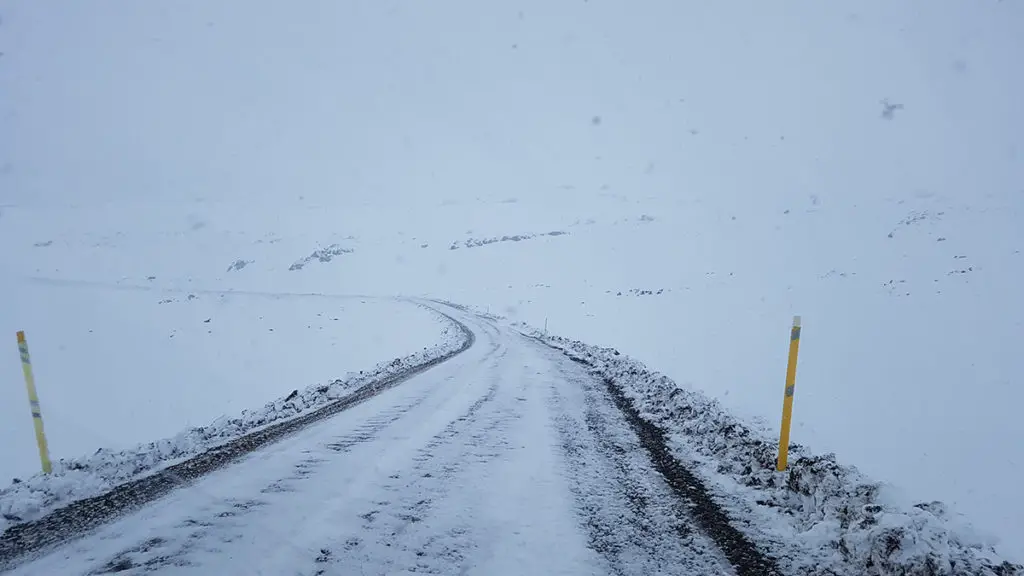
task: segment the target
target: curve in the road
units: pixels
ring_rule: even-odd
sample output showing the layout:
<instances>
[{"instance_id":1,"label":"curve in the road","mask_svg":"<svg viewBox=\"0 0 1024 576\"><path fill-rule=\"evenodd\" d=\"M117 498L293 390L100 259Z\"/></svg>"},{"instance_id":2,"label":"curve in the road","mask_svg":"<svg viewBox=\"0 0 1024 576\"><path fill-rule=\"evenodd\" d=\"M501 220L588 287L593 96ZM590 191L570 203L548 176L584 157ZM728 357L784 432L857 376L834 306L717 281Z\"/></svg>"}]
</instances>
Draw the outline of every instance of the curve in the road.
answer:
<instances>
[{"instance_id":1,"label":"curve in the road","mask_svg":"<svg viewBox=\"0 0 1024 576\"><path fill-rule=\"evenodd\" d=\"M775 563L728 528L729 521L710 499L677 484L682 465L657 448L658 435L647 429L622 395L560 352L462 308L437 305L474 334L477 344L466 352L372 396L344 411L250 453L178 490L40 558L16 567L17 574L145 572L173 567L176 573L301 574L305 575L405 573L514 575L534 573L633 576L656 574L775 574Z\"/></svg>"}]
</instances>

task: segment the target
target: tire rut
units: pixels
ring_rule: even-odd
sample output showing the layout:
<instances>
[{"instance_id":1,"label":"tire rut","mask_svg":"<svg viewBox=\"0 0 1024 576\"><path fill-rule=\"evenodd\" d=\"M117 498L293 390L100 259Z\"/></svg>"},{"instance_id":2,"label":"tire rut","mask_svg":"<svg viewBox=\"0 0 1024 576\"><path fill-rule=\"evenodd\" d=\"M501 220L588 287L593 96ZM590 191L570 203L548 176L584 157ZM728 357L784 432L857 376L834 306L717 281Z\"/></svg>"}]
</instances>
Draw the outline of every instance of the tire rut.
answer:
<instances>
[{"instance_id":1,"label":"tire rut","mask_svg":"<svg viewBox=\"0 0 1024 576\"><path fill-rule=\"evenodd\" d=\"M358 515L360 528L356 534L342 535L322 546L306 575L354 573L369 566L380 573L404 570L418 573L437 574L461 573L467 559L467 552L475 547L470 526L461 524L433 527L434 515L451 492L453 483L465 469L497 459L508 446L503 431L515 414L495 406L500 382L493 380L483 395L417 450L408 471L391 475L382 487L395 498L370 502Z\"/></svg>"},{"instance_id":2,"label":"tire rut","mask_svg":"<svg viewBox=\"0 0 1024 576\"><path fill-rule=\"evenodd\" d=\"M621 576L682 573L720 575L728 562L705 536L694 530L687 506L676 498L644 454L638 438L633 434L605 391L586 375L579 375L569 370L563 372L565 382L579 385L582 392L582 412L573 414L570 407L580 407L574 402L568 401L558 387L552 386L549 393L567 470L568 480L591 548L604 559L611 574Z\"/></svg>"},{"instance_id":3,"label":"tire rut","mask_svg":"<svg viewBox=\"0 0 1024 576\"><path fill-rule=\"evenodd\" d=\"M217 552L219 543L229 543L242 536L245 528L244 516L265 504L261 501L249 500L249 505L239 506L233 498L216 505L205 514L187 519L176 528L187 530L185 534L178 532L135 544L117 553L96 570L95 574L106 574L132 569L146 571L172 567L185 567L194 565L188 557L196 551ZM272 482L259 491L266 495L302 492L301 482L315 475L318 469L333 457L350 452L355 446L378 439L380 433L418 407L431 396L432 391L426 391L397 406L386 409L372 417L349 433L341 435L313 449L302 450L307 456L295 464L291 474ZM481 361L492 359L496 349L488 352Z\"/></svg>"},{"instance_id":4,"label":"tire rut","mask_svg":"<svg viewBox=\"0 0 1024 576\"><path fill-rule=\"evenodd\" d=\"M727 514L714 500L704 483L681 462L675 458L667 444L665 431L644 418L618 385L610 380L591 375L588 370L587 377L590 381L599 383L639 439L640 444L663 479L671 489L701 532L711 539L728 560L739 576L780 576L781 572L775 559L759 550L743 533L733 526ZM590 365L584 360L553 349L589 370Z\"/></svg>"}]
</instances>

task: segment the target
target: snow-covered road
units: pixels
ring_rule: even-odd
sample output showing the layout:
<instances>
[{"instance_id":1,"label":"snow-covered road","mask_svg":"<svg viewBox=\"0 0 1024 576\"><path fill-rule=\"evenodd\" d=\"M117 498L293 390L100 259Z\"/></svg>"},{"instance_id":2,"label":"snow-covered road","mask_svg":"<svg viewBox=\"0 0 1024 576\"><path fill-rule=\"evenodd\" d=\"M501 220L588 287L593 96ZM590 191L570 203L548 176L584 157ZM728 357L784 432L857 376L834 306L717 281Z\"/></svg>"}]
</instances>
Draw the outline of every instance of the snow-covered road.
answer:
<instances>
[{"instance_id":1,"label":"snow-covered road","mask_svg":"<svg viewBox=\"0 0 1024 576\"><path fill-rule=\"evenodd\" d=\"M688 505L668 486L603 384L562 354L494 322L457 309L443 309L475 332L475 345L463 353L367 401L249 455L148 506L14 569L15 574L183 573L188 574L385 574L408 573L510 575L533 574L737 574L716 545L690 522Z\"/></svg>"}]
</instances>

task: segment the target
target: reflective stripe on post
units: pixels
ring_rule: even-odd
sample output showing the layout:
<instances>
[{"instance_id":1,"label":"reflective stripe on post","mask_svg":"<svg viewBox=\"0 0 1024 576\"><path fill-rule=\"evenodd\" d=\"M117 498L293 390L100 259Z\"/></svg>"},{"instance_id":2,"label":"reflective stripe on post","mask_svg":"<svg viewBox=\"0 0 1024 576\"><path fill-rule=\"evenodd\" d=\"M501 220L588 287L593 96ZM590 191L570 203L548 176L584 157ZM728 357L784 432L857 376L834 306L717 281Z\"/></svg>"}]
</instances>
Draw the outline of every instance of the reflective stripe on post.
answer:
<instances>
[{"instance_id":1,"label":"reflective stripe on post","mask_svg":"<svg viewBox=\"0 0 1024 576\"><path fill-rule=\"evenodd\" d=\"M44 430L40 404L38 399L27 342L23 331L18 331L17 336L18 346L21 357L24 377L28 394L42 469L44 473L48 474L52 472L52 465L49 457L48 446Z\"/></svg>"},{"instance_id":2,"label":"reflective stripe on post","mask_svg":"<svg viewBox=\"0 0 1024 576\"><path fill-rule=\"evenodd\" d=\"M782 418L777 461L777 471L785 471L788 463L788 455L793 399L795 388L795 379L800 338L801 334L801 316L794 316L791 333Z\"/></svg>"}]
</instances>

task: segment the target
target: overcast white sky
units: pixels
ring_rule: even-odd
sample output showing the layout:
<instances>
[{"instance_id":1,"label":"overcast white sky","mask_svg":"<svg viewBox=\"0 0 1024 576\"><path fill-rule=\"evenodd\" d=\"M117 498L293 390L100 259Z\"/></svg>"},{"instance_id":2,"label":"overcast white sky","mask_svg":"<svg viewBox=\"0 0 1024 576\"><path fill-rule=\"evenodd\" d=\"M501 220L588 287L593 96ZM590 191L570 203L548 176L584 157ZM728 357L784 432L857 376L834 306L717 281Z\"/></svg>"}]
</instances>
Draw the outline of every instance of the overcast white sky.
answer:
<instances>
[{"instance_id":1,"label":"overcast white sky","mask_svg":"<svg viewBox=\"0 0 1024 576\"><path fill-rule=\"evenodd\" d=\"M299 190L345 201L353 196L494 194L559 184L629 186L652 164L658 168L644 183L644 194L680 194L708 188L748 203L762 196L814 190L820 194L884 194L899 188L981 189L1020 175L1020 151L1014 139L1024 121L1022 75L1013 73L1024 50L1024 12L1020 3L987 1L837 2L572 1L458 2L333 1L287 2L5 2L0 3L0 159L0 193L5 203L59 199L66 202L208 196L279 200ZM901 106L892 122L878 123L883 98Z\"/></svg>"}]
</instances>

